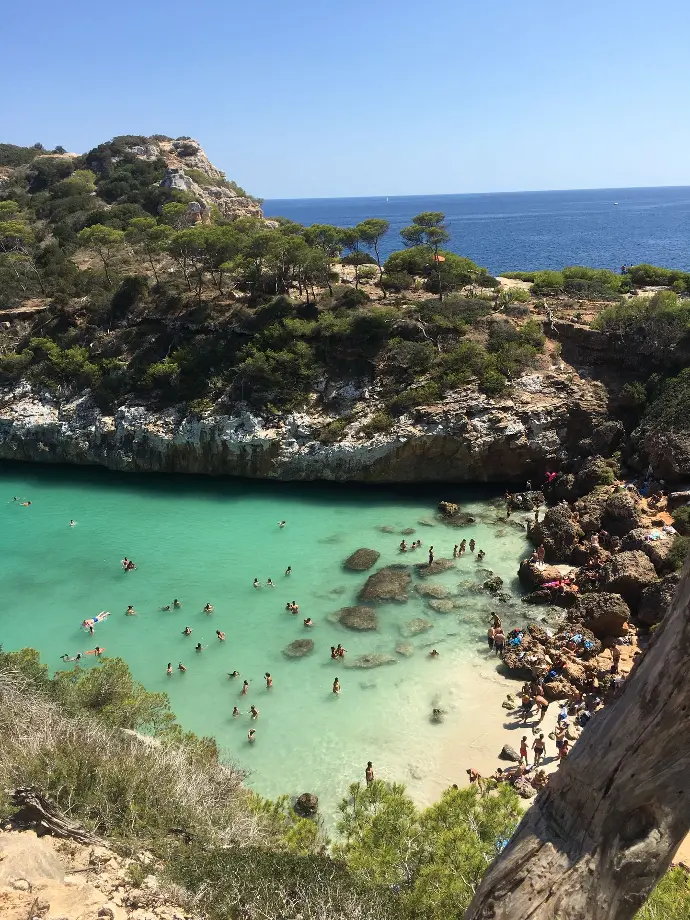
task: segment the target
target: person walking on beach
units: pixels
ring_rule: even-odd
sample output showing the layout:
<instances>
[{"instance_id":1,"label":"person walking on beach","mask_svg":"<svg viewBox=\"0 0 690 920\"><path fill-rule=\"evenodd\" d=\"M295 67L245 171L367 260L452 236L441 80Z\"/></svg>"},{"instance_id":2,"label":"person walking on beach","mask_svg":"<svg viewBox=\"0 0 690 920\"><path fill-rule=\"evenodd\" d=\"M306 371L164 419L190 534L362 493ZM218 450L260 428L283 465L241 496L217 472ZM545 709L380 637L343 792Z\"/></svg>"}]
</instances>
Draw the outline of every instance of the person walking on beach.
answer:
<instances>
[{"instance_id":1,"label":"person walking on beach","mask_svg":"<svg viewBox=\"0 0 690 920\"><path fill-rule=\"evenodd\" d=\"M369 786L374 782L374 773L372 763L373 762L369 761L365 770L365 777L366 785Z\"/></svg>"},{"instance_id":2,"label":"person walking on beach","mask_svg":"<svg viewBox=\"0 0 690 920\"><path fill-rule=\"evenodd\" d=\"M534 752L534 767L537 768L544 754L545 746L544 736L542 732L538 737L533 740L532 749Z\"/></svg>"},{"instance_id":3,"label":"person walking on beach","mask_svg":"<svg viewBox=\"0 0 690 920\"><path fill-rule=\"evenodd\" d=\"M522 719L524 725L527 721L531 713L533 708L533 701L531 695L527 692L523 692L522 699Z\"/></svg>"},{"instance_id":4,"label":"person walking on beach","mask_svg":"<svg viewBox=\"0 0 690 920\"><path fill-rule=\"evenodd\" d=\"M569 742L567 738L568 737L564 737L559 751L559 762L561 762L565 759L569 752Z\"/></svg>"}]
</instances>

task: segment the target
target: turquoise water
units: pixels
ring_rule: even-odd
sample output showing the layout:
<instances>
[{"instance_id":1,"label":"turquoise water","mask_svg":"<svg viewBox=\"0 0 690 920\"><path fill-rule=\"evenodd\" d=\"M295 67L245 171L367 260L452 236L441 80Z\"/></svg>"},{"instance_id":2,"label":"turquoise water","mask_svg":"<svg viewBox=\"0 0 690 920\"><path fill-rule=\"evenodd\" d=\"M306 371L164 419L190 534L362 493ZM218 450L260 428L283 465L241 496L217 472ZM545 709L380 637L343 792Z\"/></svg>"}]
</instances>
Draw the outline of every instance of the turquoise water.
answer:
<instances>
[{"instance_id":1,"label":"turquoise water","mask_svg":"<svg viewBox=\"0 0 690 920\"><path fill-rule=\"evenodd\" d=\"M380 564L426 561L426 548L433 542L437 558L452 556L453 543L472 536L487 554L483 564L502 576L515 597L514 575L526 542L522 531L497 521L501 503L490 505L491 493L452 488L401 491L170 477L133 477L94 470L5 465L0 468L0 573L3 589L0 640L6 650L33 645L52 668L62 667L59 656L104 645L107 655L122 656L148 689L168 691L176 715L186 728L215 736L227 757L248 771L248 782L264 794L316 792L329 811L353 780L362 779L367 760L374 761L378 776L419 784L435 767L436 741L454 728L429 722L432 707L450 708L462 719L463 705L476 705L476 668L496 671L485 650L486 620L496 603L470 586L478 577L476 559L469 554L452 570L429 580L458 592L459 610L437 614L412 590L408 603L380 605L378 632L353 633L328 619L339 608L353 603L368 574L343 571L342 561L361 545L381 551ZM434 522L437 499L456 500L483 520L464 530L418 524L422 518ZM394 654L397 663L369 670L348 668L347 663L365 652ZM297 638L312 638L316 649L308 657L289 661L281 651ZM424 548L415 555L398 553L401 529L413 527ZM418 615L434 623L428 632L403 640L400 627ZM91 638L80 627L82 620L106 609L112 613ZM344 663L330 661L330 646L340 642L349 651ZM415 648L409 659L395 654L395 645L404 640ZM125 555L136 561L137 571L124 573L119 562ZM277 588L253 589L254 578L275 580ZM160 611L175 598L182 600L182 610ZM286 601L299 602L299 617L285 611ZM252 703L261 711L256 723L246 714ZM343 686L339 698L331 692L335 675ZM33 501L30 508L11 501L14 495ZM257 728L256 744L246 742L249 727ZM250 679L250 694L239 696L244 678ZM268 691L262 675L271 672L275 685ZM216 628L227 633L224 644L215 639ZM307 615L316 623L311 631L302 625ZM211 616L202 611L207 601L216 607ZM427 657L432 646L441 653L437 660ZM180 660L189 669L183 675L175 669ZM199 654L193 650L197 641L208 647ZM235 704L243 711L240 718L231 717ZM130 603L139 615L124 616ZM240 678L226 676L237 668ZM166 675L169 660L175 671Z\"/></svg>"}]
</instances>

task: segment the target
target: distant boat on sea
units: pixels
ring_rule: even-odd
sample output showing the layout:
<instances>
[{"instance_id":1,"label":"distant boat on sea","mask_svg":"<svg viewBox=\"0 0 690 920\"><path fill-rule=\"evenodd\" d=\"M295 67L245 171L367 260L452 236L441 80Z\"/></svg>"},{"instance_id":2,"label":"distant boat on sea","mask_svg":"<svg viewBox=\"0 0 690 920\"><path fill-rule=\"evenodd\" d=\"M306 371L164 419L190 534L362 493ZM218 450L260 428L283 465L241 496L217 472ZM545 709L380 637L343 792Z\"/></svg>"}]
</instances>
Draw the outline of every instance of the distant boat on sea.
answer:
<instances>
[{"instance_id":1,"label":"distant boat on sea","mask_svg":"<svg viewBox=\"0 0 690 920\"><path fill-rule=\"evenodd\" d=\"M618 206L619 202L617 200L616 202L615 200L614 205Z\"/></svg>"}]
</instances>

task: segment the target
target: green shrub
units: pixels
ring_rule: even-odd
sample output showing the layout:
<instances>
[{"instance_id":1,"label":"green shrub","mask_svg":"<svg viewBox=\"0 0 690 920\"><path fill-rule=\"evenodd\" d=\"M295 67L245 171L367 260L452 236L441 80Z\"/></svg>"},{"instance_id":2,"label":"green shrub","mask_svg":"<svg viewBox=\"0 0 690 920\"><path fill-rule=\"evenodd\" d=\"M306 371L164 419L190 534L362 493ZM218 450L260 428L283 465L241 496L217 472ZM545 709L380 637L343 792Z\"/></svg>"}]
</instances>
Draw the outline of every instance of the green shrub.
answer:
<instances>
[{"instance_id":1,"label":"green shrub","mask_svg":"<svg viewBox=\"0 0 690 920\"><path fill-rule=\"evenodd\" d=\"M351 309L361 306L370 300L369 296L364 290L347 287L340 287L334 293L334 300L333 304L334 308Z\"/></svg>"},{"instance_id":2,"label":"green shrub","mask_svg":"<svg viewBox=\"0 0 690 920\"><path fill-rule=\"evenodd\" d=\"M378 276L379 272L377 267L370 265L364 265L359 271L359 281L370 281L375 280Z\"/></svg>"},{"instance_id":3,"label":"green shrub","mask_svg":"<svg viewBox=\"0 0 690 920\"><path fill-rule=\"evenodd\" d=\"M180 370L179 364L168 358L161 361L153 363L147 367L143 375L142 383L145 388L150 389L166 390L172 387L179 376Z\"/></svg>"},{"instance_id":4,"label":"green shrub","mask_svg":"<svg viewBox=\"0 0 690 920\"><path fill-rule=\"evenodd\" d=\"M666 564L671 571L676 571L682 568L690 552L690 536L677 535L674 539L671 549L666 559Z\"/></svg>"},{"instance_id":5,"label":"green shrub","mask_svg":"<svg viewBox=\"0 0 690 920\"><path fill-rule=\"evenodd\" d=\"M673 518L674 526L682 536L690 536L690 506L685 505L685 506L680 507L673 512Z\"/></svg>"},{"instance_id":6,"label":"green shrub","mask_svg":"<svg viewBox=\"0 0 690 920\"><path fill-rule=\"evenodd\" d=\"M563 291L565 280L563 273L558 271L537 271L534 276L534 281L531 288L532 294L539 296L547 294L553 295L561 293Z\"/></svg>"},{"instance_id":7,"label":"green shrub","mask_svg":"<svg viewBox=\"0 0 690 920\"><path fill-rule=\"evenodd\" d=\"M420 386L407 389L386 403L385 409L388 414L395 415L401 415L416 407L424 405L431 405L439 401L442 396L442 391L440 383L436 382L430 382Z\"/></svg>"},{"instance_id":8,"label":"green shrub","mask_svg":"<svg viewBox=\"0 0 690 920\"><path fill-rule=\"evenodd\" d=\"M349 418L337 418L321 428L318 434L319 440L325 444L331 444L336 443L341 440L349 423Z\"/></svg>"},{"instance_id":9,"label":"green shrub","mask_svg":"<svg viewBox=\"0 0 690 920\"><path fill-rule=\"evenodd\" d=\"M384 291L394 293L399 293L410 289L412 285L412 279L409 274L402 272L390 272L386 271L381 278L381 286Z\"/></svg>"},{"instance_id":10,"label":"green shrub","mask_svg":"<svg viewBox=\"0 0 690 920\"><path fill-rule=\"evenodd\" d=\"M377 434L389 432L393 427L395 423L394 418L385 411L377 411L361 428L362 433L367 437L372 437Z\"/></svg>"},{"instance_id":11,"label":"green shrub","mask_svg":"<svg viewBox=\"0 0 690 920\"><path fill-rule=\"evenodd\" d=\"M632 266L628 269L628 275L636 286L669 286L678 280L683 281L686 285L690 279L690 274L679 270L669 269L643 263L638 265Z\"/></svg>"},{"instance_id":12,"label":"green shrub","mask_svg":"<svg viewBox=\"0 0 690 920\"><path fill-rule=\"evenodd\" d=\"M675 428L686 432L690 427L690 369L684 369L681 373L662 382L653 395L644 417L645 422L652 428Z\"/></svg>"},{"instance_id":13,"label":"green shrub","mask_svg":"<svg viewBox=\"0 0 690 920\"><path fill-rule=\"evenodd\" d=\"M690 916L690 877L685 869L678 867L669 870L658 883L651 893L646 903L635 916L635 920L688 920Z\"/></svg>"},{"instance_id":14,"label":"green shrub","mask_svg":"<svg viewBox=\"0 0 690 920\"><path fill-rule=\"evenodd\" d=\"M499 276L509 279L519 280L534 283L535 280L536 272L513 271L509 272L501 272Z\"/></svg>"},{"instance_id":15,"label":"green shrub","mask_svg":"<svg viewBox=\"0 0 690 920\"><path fill-rule=\"evenodd\" d=\"M640 381L624 384L621 390L621 398L623 403L631 408L640 409L646 405L647 399L647 394L645 386Z\"/></svg>"},{"instance_id":16,"label":"green shrub","mask_svg":"<svg viewBox=\"0 0 690 920\"><path fill-rule=\"evenodd\" d=\"M0 143L0 166L5 166L13 168L28 164L34 160L39 152L35 147L25 147L4 143Z\"/></svg>"}]
</instances>

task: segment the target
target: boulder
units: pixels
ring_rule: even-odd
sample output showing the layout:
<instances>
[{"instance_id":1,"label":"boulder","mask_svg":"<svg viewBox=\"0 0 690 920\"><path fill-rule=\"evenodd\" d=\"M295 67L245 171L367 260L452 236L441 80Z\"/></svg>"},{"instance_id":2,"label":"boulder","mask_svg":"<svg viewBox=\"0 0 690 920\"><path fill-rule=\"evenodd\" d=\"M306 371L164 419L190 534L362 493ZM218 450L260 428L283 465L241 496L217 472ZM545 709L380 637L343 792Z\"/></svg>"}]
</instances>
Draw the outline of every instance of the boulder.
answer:
<instances>
[{"instance_id":1,"label":"boulder","mask_svg":"<svg viewBox=\"0 0 690 920\"><path fill-rule=\"evenodd\" d=\"M543 542L547 561L553 563L565 563L569 562L574 547L583 535L582 530L574 519L572 510L568 504L562 503L552 508L548 509L543 520L532 527L529 532L529 538L536 547Z\"/></svg>"},{"instance_id":2,"label":"boulder","mask_svg":"<svg viewBox=\"0 0 690 920\"><path fill-rule=\"evenodd\" d=\"M513 784L513 787L517 794L524 799L530 799L536 795L536 791L526 776L522 776L517 778Z\"/></svg>"},{"instance_id":3,"label":"boulder","mask_svg":"<svg viewBox=\"0 0 690 920\"><path fill-rule=\"evenodd\" d=\"M498 756L501 760L518 763L520 762L520 756L511 746L506 744L502 749Z\"/></svg>"},{"instance_id":4,"label":"boulder","mask_svg":"<svg viewBox=\"0 0 690 920\"><path fill-rule=\"evenodd\" d=\"M534 490L524 492L511 494L511 507L513 510L532 511L545 503L543 492Z\"/></svg>"},{"instance_id":5,"label":"boulder","mask_svg":"<svg viewBox=\"0 0 690 920\"><path fill-rule=\"evenodd\" d=\"M434 560L431 564L423 563L419 563L415 565L415 569L418 575L424 578L444 572L455 567L455 563L452 559L440 558Z\"/></svg>"},{"instance_id":6,"label":"boulder","mask_svg":"<svg viewBox=\"0 0 690 920\"><path fill-rule=\"evenodd\" d=\"M369 576L367 581L358 594L358 598L363 601L375 601L382 602L387 601L404 602L408 600L407 588L411 580L411 576L405 567L388 566Z\"/></svg>"},{"instance_id":7,"label":"boulder","mask_svg":"<svg viewBox=\"0 0 690 920\"><path fill-rule=\"evenodd\" d=\"M655 582L657 577L654 567L646 554L640 551L624 551L612 557L603 570L603 586L605 591L621 595L627 603L633 613L637 611L643 590Z\"/></svg>"},{"instance_id":8,"label":"boulder","mask_svg":"<svg viewBox=\"0 0 690 920\"><path fill-rule=\"evenodd\" d=\"M638 621L647 626L653 626L662 621L675 593L680 577L680 573L672 573L645 588L642 593L637 614Z\"/></svg>"},{"instance_id":9,"label":"boulder","mask_svg":"<svg viewBox=\"0 0 690 920\"><path fill-rule=\"evenodd\" d=\"M433 627L433 624L428 620L421 618L414 618L401 626L400 630L403 636L408 637L419 634Z\"/></svg>"},{"instance_id":10,"label":"boulder","mask_svg":"<svg viewBox=\"0 0 690 920\"><path fill-rule=\"evenodd\" d=\"M493 594L495 594L499 592L503 585L503 579L496 575L492 575L484 581L482 587L487 591Z\"/></svg>"},{"instance_id":11,"label":"boulder","mask_svg":"<svg viewBox=\"0 0 690 920\"><path fill-rule=\"evenodd\" d=\"M612 494L607 498L602 517L602 527L612 535L622 537L640 525L641 517L637 506L628 492L617 492Z\"/></svg>"},{"instance_id":12,"label":"boulder","mask_svg":"<svg viewBox=\"0 0 690 920\"><path fill-rule=\"evenodd\" d=\"M544 694L546 699L550 702L560 700L564 700L571 697L574 692L574 686L568 681L562 678L548 682L544 686Z\"/></svg>"},{"instance_id":13,"label":"boulder","mask_svg":"<svg viewBox=\"0 0 690 920\"><path fill-rule=\"evenodd\" d=\"M635 528L626 534L622 542L623 550L639 550L645 553L653 564L656 571L660 574L667 570L668 566L667 559L673 545L673 539L671 535L665 534L658 540L647 540L648 530L644 528Z\"/></svg>"},{"instance_id":14,"label":"boulder","mask_svg":"<svg viewBox=\"0 0 690 920\"><path fill-rule=\"evenodd\" d=\"M410 657L414 652L414 646L408 643L398 643L395 648L396 653L405 657Z\"/></svg>"},{"instance_id":15,"label":"boulder","mask_svg":"<svg viewBox=\"0 0 690 920\"><path fill-rule=\"evenodd\" d=\"M289 658L299 658L311 653L314 648L314 642L310 639L297 639L290 643L283 651L284 655Z\"/></svg>"},{"instance_id":16,"label":"boulder","mask_svg":"<svg viewBox=\"0 0 690 920\"><path fill-rule=\"evenodd\" d=\"M630 609L619 593L586 593L579 596L575 608L572 613L574 617L580 618L585 626L592 631L597 638L602 639L619 637L625 634L630 615Z\"/></svg>"},{"instance_id":17,"label":"boulder","mask_svg":"<svg viewBox=\"0 0 690 920\"><path fill-rule=\"evenodd\" d=\"M400 531L401 534L407 536L407 535L411 535L415 533L415 529L411 527L408 527Z\"/></svg>"},{"instance_id":18,"label":"boulder","mask_svg":"<svg viewBox=\"0 0 690 920\"><path fill-rule=\"evenodd\" d=\"M594 490L597 486L604 485L611 485L614 480L612 469L607 465L602 457L591 457L584 461L575 477L573 489L578 496L582 496Z\"/></svg>"},{"instance_id":19,"label":"boulder","mask_svg":"<svg viewBox=\"0 0 690 920\"><path fill-rule=\"evenodd\" d=\"M435 611L441 613L447 613L453 611L455 608L454 601L447 599L433 599L428 602L428 606Z\"/></svg>"},{"instance_id":20,"label":"boulder","mask_svg":"<svg viewBox=\"0 0 690 920\"><path fill-rule=\"evenodd\" d=\"M294 806L294 810L300 817L313 817L317 814L319 801L316 795L309 793L303 793L296 799Z\"/></svg>"},{"instance_id":21,"label":"boulder","mask_svg":"<svg viewBox=\"0 0 690 920\"><path fill-rule=\"evenodd\" d=\"M552 592L548 589L539 588L520 598L523 603L533 605L547 605L552 603Z\"/></svg>"},{"instance_id":22,"label":"boulder","mask_svg":"<svg viewBox=\"0 0 690 920\"><path fill-rule=\"evenodd\" d=\"M415 585L415 589L416 593L423 597L429 597L437 599L447 598L450 594L449 589L442 585L436 584L421 583Z\"/></svg>"},{"instance_id":23,"label":"boulder","mask_svg":"<svg viewBox=\"0 0 690 920\"><path fill-rule=\"evenodd\" d=\"M522 560L518 572L518 576L521 583L524 587L529 588L539 587L546 582L550 582L562 577L559 569L555 566L546 565L541 567L535 564L530 564L528 560Z\"/></svg>"},{"instance_id":24,"label":"boulder","mask_svg":"<svg viewBox=\"0 0 690 920\"><path fill-rule=\"evenodd\" d=\"M346 659L343 663L345 668L352 669L352 668L369 669L385 665L397 663L397 659L392 655L385 653L373 653L361 655L353 659Z\"/></svg>"},{"instance_id":25,"label":"boulder","mask_svg":"<svg viewBox=\"0 0 690 920\"><path fill-rule=\"evenodd\" d=\"M452 502L440 501L437 506L439 513L444 516L450 516L454 515L458 513L459 509L458 505Z\"/></svg>"},{"instance_id":26,"label":"boulder","mask_svg":"<svg viewBox=\"0 0 690 920\"><path fill-rule=\"evenodd\" d=\"M369 548L359 548L347 558L343 564L344 568L354 571L364 571L374 566L380 557L380 552Z\"/></svg>"},{"instance_id":27,"label":"boulder","mask_svg":"<svg viewBox=\"0 0 690 920\"><path fill-rule=\"evenodd\" d=\"M606 503L609 496L609 491L605 488L600 487L591 492L586 494L578 499L574 504L574 509L577 513L579 518L579 524L585 535L589 536L602 530L602 519L604 514Z\"/></svg>"},{"instance_id":28,"label":"boulder","mask_svg":"<svg viewBox=\"0 0 690 920\"><path fill-rule=\"evenodd\" d=\"M376 630L378 626L378 621L376 611L369 607L359 605L341 608L336 615L339 623L344 626L350 629L362 631L369 630Z\"/></svg>"}]
</instances>

